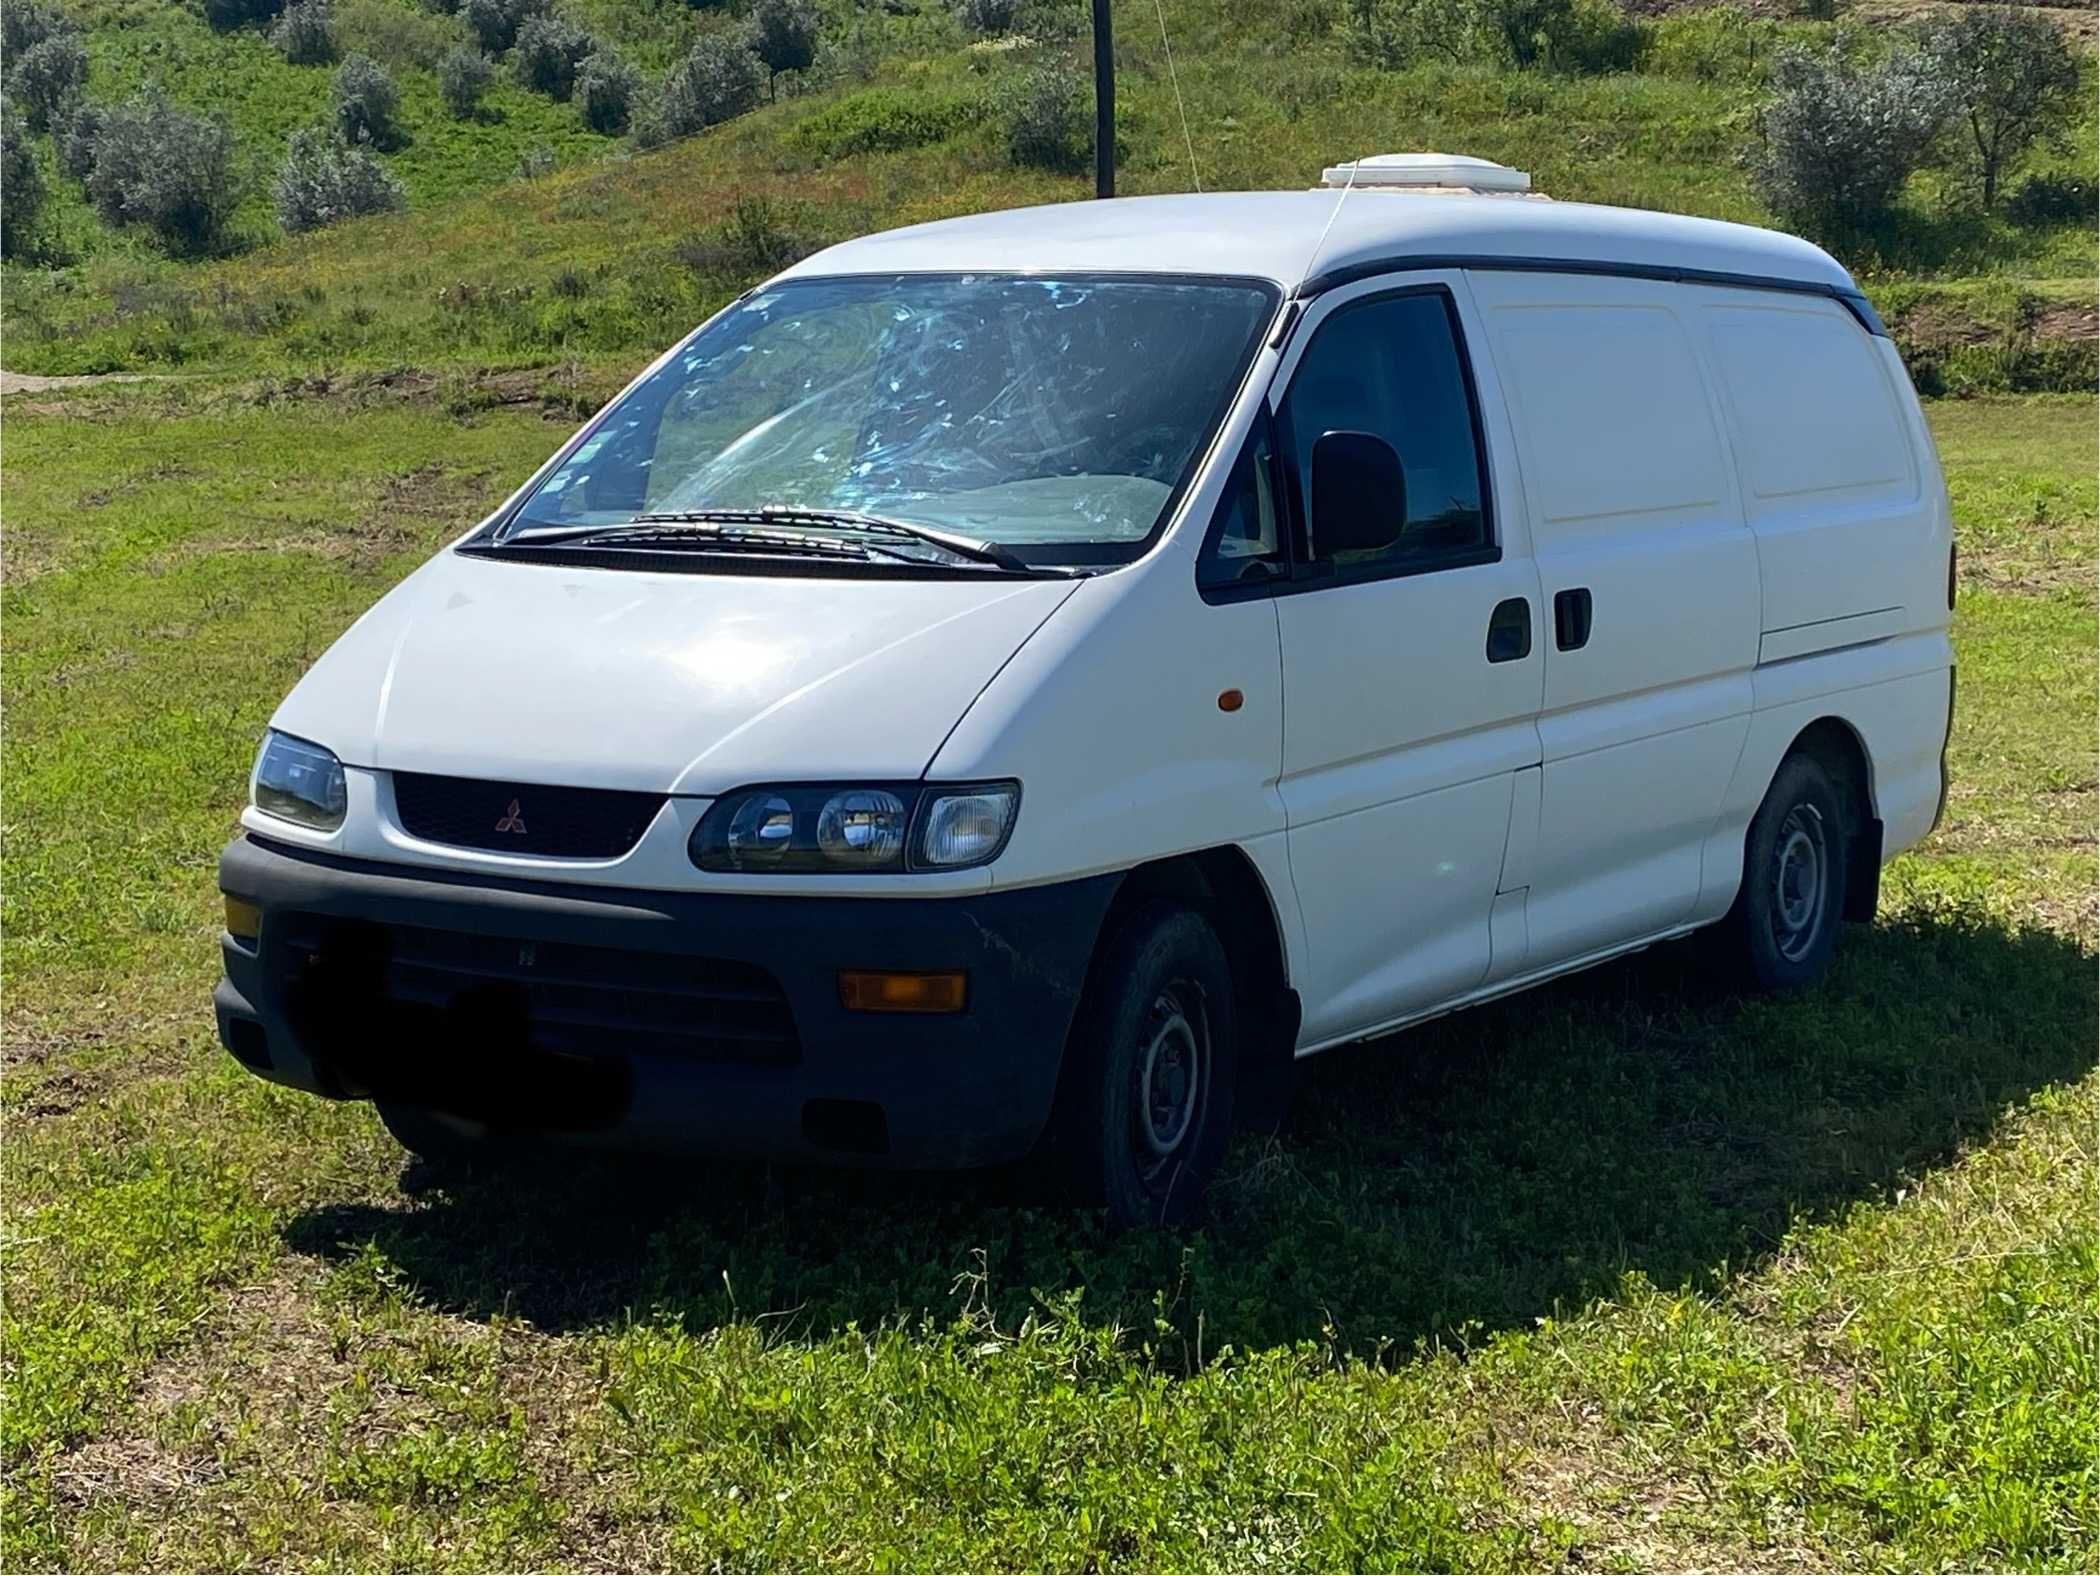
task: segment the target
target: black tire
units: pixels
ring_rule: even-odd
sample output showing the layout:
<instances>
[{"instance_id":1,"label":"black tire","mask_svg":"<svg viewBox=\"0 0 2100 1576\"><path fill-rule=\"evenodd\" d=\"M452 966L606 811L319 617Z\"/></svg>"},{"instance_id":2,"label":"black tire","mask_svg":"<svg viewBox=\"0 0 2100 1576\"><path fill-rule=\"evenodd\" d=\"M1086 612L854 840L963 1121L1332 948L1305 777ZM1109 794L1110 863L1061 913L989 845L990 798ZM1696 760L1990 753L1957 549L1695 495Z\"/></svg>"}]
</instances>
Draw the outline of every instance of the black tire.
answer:
<instances>
[{"instance_id":1,"label":"black tire","mask_svg":"<svg viewBox=\"0 0 2100 1576\"><path fill-rule=\"evenodd\" d=\"M478 1125L423 1108L388 1102L375 1103L381 1121L391 1135L410 1153L432 1164L450 1169L466 1169L498 1159L508 1146L481 1131Z\"/></svg>"},{"instance_id":2,"label":"black tire","mask_svg":"<svg viewBox=\"0 0 2100 1576\"><path fill-rule=\"evenodd\" d=\"M1814 757L1797 753L1783 761L1748 831L1742 886L1718 936L1730 963L1747 984L1766 991L1797 991L1819 982L1830 964L1845 906L1849 853L1839 790L1824 767Z\"/></svg>"},{"instance_id":3,"label":"black tire","mask_svg":"<svg viewBox=\"0 0 2100 1576\"><path fill-rule=\"evenodd\" d=\"M1232 979L1223 946L1202 916L1176 903L1148 902L1122 917L1105 941L1073 1027L1053 1137L1067 1183L1083 1203L1103 1205L1119 1226L1174 1225L1192 1217L1231 1137L1238 1050Z\"/></svg>"}]
</instances>

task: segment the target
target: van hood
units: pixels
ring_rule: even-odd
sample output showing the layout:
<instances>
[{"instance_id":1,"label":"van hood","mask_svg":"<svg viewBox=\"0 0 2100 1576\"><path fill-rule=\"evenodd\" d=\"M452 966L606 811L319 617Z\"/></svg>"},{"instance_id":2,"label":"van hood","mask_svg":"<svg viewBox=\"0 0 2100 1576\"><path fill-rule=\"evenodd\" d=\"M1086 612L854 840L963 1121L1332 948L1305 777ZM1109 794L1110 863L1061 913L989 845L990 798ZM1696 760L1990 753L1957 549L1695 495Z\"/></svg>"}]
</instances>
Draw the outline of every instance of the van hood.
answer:
<instances>
[{"instance_id":1,"label":"van hood","mask_svg":"<svg viewBox=\"0 0 2100 1576\"><path fill-rule=\"evenodd\" d=\"M744 574L645 573L493 561L445 550L381 600L320 659L281 706L271 725L331 748L349 765L514 781L708 795L755 781L919 778L964 711L1014 652L1077 588L1079 581L769 578Z\"/></svg>"}]
</instances>

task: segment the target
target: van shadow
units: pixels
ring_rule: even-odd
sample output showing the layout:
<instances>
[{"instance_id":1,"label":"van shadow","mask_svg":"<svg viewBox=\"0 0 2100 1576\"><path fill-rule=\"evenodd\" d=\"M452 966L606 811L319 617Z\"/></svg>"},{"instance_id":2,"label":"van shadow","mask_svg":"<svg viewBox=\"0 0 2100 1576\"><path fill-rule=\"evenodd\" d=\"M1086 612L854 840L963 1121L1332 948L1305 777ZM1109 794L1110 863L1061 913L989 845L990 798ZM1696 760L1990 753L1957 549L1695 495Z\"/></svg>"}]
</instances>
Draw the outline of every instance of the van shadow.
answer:
<instances>
[{"instance_id":1,"label":"van shadow","mask_svg":"<svg viewBox=\"0 0 2100 1576\"><path fill-rule=\"evenodd\" d=\"M1303 1339L1405 1354L1418 1339L1520 1325L1611 1292L1630 1271L1663 1286L1708 1285L1773 1250L1793 1219L1827 1219L1945 1162L2040 1087L2080 1077L2095 1065L2095 958L2071 940L1960 910L1848 930L1830 982L1789 1000L1717 995L1691 946L1671 946L1383 1041L1305 1063L1294 1117L1280 1137L1240 1143L1198 1231L1114 1233L1094 1217L1043 1204L1022 1178L775 1171L763 1167L582 1162L439 1181L411 1163L399 1207L333 1206L305 1213L286 1227L292 1248L330 1258L377 1252L432 1305L472 1318L513 1315L558 1331L676 1316L691 1330L762 1316L780 1336L819 1338L847 1325L951 1317L968 1297L1009 1326L1042 1297L1082 1287L1087 1317L1161 1335L1170 1361Z\"/></svg>"}]
</instances>

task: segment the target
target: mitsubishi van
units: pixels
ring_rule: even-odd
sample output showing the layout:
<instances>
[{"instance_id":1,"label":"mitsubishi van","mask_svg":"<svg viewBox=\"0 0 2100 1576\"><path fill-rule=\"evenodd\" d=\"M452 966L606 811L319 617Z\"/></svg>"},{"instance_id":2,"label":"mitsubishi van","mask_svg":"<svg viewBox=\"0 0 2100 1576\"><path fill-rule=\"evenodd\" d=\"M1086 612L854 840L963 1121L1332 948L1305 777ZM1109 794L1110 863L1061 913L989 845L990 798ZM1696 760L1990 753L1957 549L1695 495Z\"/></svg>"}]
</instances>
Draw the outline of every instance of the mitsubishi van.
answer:
<instances>
[{"instance_id":1,"label":"mitsubishi van","mask_svg":"<svg viewBox=\"0 0 2100 1576\"><path fill-rule=\"evenodd\" d=\"M1948 497L1918 404L1883 324L1844 268L1803 240L1739 225L1543 199L1520 172L1469 158L1399 154L1339 165L1308 191L1154 197L998 212L882 233L819 252L732 302L644 372L493 513L398 584L313 664L263 736L239 836L223 854L222 1043L261 1077L334 1099L368 1099L409 1149L446 1161L572 1144L940 1169L1043 1153L1119 1222L1173 1222L1194 1208L1236 1125L1274 1123L1295 1062L1704 928L1742 981L1791 991L1824 974L1842 921L1872 918L1881 863L1929 833L1945 796L1954 568Z\"/></svg>"}]
</instances>

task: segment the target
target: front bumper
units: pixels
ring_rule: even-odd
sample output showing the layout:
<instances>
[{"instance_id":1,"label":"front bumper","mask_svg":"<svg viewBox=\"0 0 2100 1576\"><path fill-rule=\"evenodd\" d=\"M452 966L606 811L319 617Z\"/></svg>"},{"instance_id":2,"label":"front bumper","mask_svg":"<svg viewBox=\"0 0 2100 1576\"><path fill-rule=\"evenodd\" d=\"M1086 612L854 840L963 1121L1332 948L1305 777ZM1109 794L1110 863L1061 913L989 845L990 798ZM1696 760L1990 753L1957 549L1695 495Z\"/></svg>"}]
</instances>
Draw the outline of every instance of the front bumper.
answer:
<instances>
[{"instance_id":1,"label":"front bumper","mask_svg":"<svg viewBox=\"0 0 2100 1576\"><path fill-rule=\"evenodd\" d=\"M260 1077L329 1097L394 1099L586 1145L948 1167L988 1163L1025 1153L1048 1119L1068 1032L1099 926L1118 879L1113 875L1005 892L927 899L647 891L490 879L313 854L244 835L222 853L220 887L262 910L258 939L221 938L226 972L214 996L221 1043ZM967 1008L953 1015L850 1013L838 1001L839 970L949 971L969 971Z\"/></svg>"}]
</instances>

